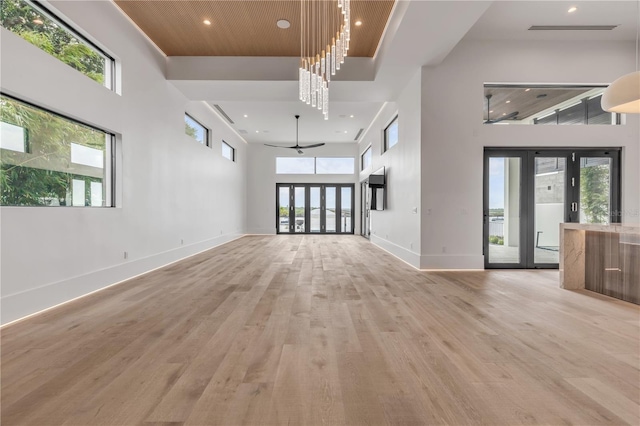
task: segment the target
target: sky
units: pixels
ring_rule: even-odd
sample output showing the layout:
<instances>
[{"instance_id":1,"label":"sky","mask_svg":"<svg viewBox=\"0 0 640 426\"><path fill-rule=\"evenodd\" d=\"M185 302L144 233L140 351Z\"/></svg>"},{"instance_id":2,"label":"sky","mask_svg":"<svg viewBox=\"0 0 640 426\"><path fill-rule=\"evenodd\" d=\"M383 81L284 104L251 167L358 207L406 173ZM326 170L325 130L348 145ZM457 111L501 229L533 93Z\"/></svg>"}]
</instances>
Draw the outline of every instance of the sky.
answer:
<instances>
[{"instance_id":1,"label":"sky","mask_svg":"<svg viewBox=\"0 0 640 426\"><path fill-rule=\"evenodd\" d=\"M489 208L504 208L504 181L505 177L504 174L505 160L504 158L490 157L489 162Z\"/></svg>"}]
</instances>

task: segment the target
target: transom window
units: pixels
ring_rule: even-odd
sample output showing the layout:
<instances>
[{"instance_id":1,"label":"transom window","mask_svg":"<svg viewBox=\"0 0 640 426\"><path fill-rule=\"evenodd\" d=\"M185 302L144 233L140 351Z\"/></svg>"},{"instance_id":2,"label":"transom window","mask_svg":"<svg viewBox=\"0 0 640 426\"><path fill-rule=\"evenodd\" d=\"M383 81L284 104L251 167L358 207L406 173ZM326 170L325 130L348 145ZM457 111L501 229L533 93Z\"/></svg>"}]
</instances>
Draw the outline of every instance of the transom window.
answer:
<instances>
[{"instance_id":1,"label":"transom window","mask_svg":"<svg viewBox=\"0 0 640 426\"><path fill-rule=\"evenodd\" d=\"M114 90L115 61L108 55L36 1L20 0L1 0L0 5L0 22L1 26L16 34L25 40L111 90Z\"/></svg>"},{"instance_id":2,"label":"transom window","mask_svg":"<svg viewBox=\"0 0 640 426\"><path fill-rule=\"evenodd\" d=\"M209 146L209 129L204 126L192 117L185 113L185 133L192 138L200 143L204 145Z\"/></svg>"},{"instance_id":3,"label":"transom window","mask_svg":"<svg viewBox=\"0 0 640 426\"><path fill-rule=\"evenodd\" d=\"M235 154L235 149L224 141L222 141L222 153L223 157L235 162L236 159Z\"/></svg>"},{"instance_id":4,"label":"transom window","mask_svg":"<svg viewBox=\"0 0 640 426\"><path fill-rule=\"evenodd\" d=\"M276 157L276 174L316 174L320 175L329 174L353 174L355 171L355 159L351 157Z\"/></svg>"},{"instance_id":5,"label":"transom window","mask_svg":"<svg viewBox=\"0 0 640 426\"><path fill-rule=\"evenodd\" d=\"M386 151L398 143L398 116L396 116L389 125L385 128L384 133L384 150Z\"/></svg>"},{"instance_id":6,"label":"transom window","mask_svg":"<svg viewBox=\"0 0 640 426\"><path fill-rule=\"evenodd\" d=\"M0 99L1 120L0 125L0 206L80 206L103 207L113 206L113 175L112 171L114 144L115 137L111 134L7 96L2 95Z\"/></svg>"},{"instance_id":7,"label":"transom window","mask_svg":"<svg viewBox=\"0 0 640 426\"><path fill-rule=\"evenodd\" d=\"M371 166L372 158L372 153L371 146L369 146L364 152L361 156L361 170L364 170Z\"/></svg>"}]
</instances>

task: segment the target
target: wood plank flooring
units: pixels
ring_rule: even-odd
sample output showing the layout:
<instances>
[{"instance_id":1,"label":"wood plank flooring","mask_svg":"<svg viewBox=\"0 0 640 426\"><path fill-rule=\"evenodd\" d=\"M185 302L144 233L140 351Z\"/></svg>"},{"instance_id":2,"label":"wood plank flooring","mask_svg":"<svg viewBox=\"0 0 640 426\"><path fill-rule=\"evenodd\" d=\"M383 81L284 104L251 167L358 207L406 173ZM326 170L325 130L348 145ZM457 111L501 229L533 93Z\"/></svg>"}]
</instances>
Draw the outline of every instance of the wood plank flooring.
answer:
<instances>
[{"instance_id":1,"label":"wood plank flooring","mask_svg":"<svg viewBox=\"0 0 640 426\"><path fill-rule=\"evenodd\" d=\"M419 272L357 236L249 236L1 329L1 425L370 425L475 424L508 425L525 424L640 425L640 307L591 292L558 289L558 271Z\"/></svg>"}]
</instances>

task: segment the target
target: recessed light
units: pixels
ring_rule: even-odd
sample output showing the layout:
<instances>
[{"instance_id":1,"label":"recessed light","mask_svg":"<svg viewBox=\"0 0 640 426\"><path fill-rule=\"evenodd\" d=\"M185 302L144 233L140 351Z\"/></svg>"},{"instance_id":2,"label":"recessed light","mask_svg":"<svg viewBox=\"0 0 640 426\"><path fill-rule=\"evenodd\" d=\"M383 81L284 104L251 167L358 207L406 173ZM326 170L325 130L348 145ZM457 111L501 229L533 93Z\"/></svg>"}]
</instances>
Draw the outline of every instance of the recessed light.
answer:
<instances>
[{"instance_id":1,"label":"recessed light","mask_svg":"<svg viewBox=\"0 0 640 426\"><path fill-rule=\"evenodd\" d=\"M258 133L261 131L257 130L254 132Z\"/></svg>"},{"instance_id":2,"label":"recessed light","mask_svg":"<svg viewBox=\"0 0 640 426\"><path fill-rule=\"evenodd\" d=\"M349 131L344 131L345 134L349 133L347 132Z\"/></svg>"},{"instance_id":3,"label":"recessed light","mask_svg":"<svg viewBox=\"0 0 640 426\"><path fill-rule=\"evenodd\" d=\"M246 114L244 114L244 118L248 118L248 115Z\"/></svg>"},{"instance_id":4,"label":"recessed light","mask_svg":"<svg viewBox=\"0 0 640 426\"><path fill-rule=\"evenodd\" d=\"M34 19L32 22L38 25L43 25L44 22L40 19Z\"/></svg>"},{"instance_id":5,"label":"recessed light","mask_svg":"<svg viewBox=\"0 0 640 426\"><path fill-rule=\"evenodd\" d=\"M211 21L207 19L203 21L204 24L208 26L211 25Z\"/></svg>"},{"instance_id":6,"label":"recessed light","mask_svg":"<svg viewBox=\"0 0 640 426\"><path fill-rule=\"evenodd\" d=\"M350 118L354 118L354 117L353 113L351 116L350 114Z\"/></svg>"},{"instance_id":7,"label":"recessed light","mask_svg":"<svg viewBox=\"0 0 640 426\"><path fill-rule=\"evenodd\" d=\"M356 27L357 26L361 26L362 25L362 21L359 20L355 22Z\"/></svg>"},{"instance_id":8,"label":"recessed light","mask_svg":"<svg viewBox=\"0 0 640 426\"><path fill-rule=\"evenodd\" d=\"M489 113L493 113L495 111L491 110L490 109Z\"/></svg>"},{"instance_id":9,"label":"recessed light","mask_svg":"<svg viewBox=\"0 0 640 426\"><path fill-rule=\"evenodd\" d=\"M507 114L505 113L501 114L504 116Z\"/></svg>"},{"instance_id":10,"label":"recessed light","mask_svg":"<svg viewBox=\"0 0 640 426\"><path fill-rule=\"evenodd\" d=\"M506 103L508 104L512 101L509 100L507 100Z\"/></svg>"},{"instance_id":11,"label":"recessed light","mask_svg":"<svg viewBox=\"0 0 640 426\"><path fill-rule=\"evenodd\" d=\"M568 13L572 13L576 11L577 11L577 7L573 6L568 9Z\"/></svg>"},{"instance_id":12,"label":"recessed light","mask_svg":"<svg viewBox=\"0 0 640 426\"><path fill-rule=\"evenodd\" d=\"M277 21L277 24L278 28L283 29L288 29L290 26L291 25L289 21L285 19L281 19Z\"/></svg>"},{"instance_id":13,"label":"recessed light","mask_svg":"<svg viewBox=\"0 0 640 426\"><path fill-rule=\"evenodd\" d=\"M525 89L525 92L527 92L531 90L532 89L529 88Z\"/></svg>"}]
</instances>

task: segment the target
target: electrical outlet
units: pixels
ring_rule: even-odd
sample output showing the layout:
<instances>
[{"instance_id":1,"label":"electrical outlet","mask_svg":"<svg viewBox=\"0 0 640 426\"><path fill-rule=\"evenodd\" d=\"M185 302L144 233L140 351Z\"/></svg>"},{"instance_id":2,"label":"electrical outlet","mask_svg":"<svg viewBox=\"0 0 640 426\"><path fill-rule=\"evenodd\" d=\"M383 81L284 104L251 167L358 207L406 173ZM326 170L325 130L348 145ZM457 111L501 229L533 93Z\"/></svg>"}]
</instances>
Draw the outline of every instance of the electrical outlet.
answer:
<instances>
[{"instance_id":1,"label":"electrical outlet","mask_svg":"<svg viewBox=\"0 0 640 426\"><path fill-rule=\"evenodd\" d=\"M126 251L124 251L124 259L128 259L128 252Z\"/></svg>"},{"instance_id":2,"label":"electrical outlet","mask_svg":"<svg viewBox=\"0 0 640 426\"><path fill-rule=\"evenodd\" d=\"M444 246L442 246L442 253L446 253L446 247Z\"/></svg>"},{"instance_id":3,"label":"electrical outlet","mask_svg":"<svg viewBox=\"0 0 640 426\"><path fill-rule=\"evenodd\" d=\"M413 249L413 244L414 243L410 242L410 249Z\"/></svg>"},{"instance_id":4,"label":"electrical outlet","mask_svg":"<svg viewBox=\"0 0 640 426\"><path fill-rule=\"evenodd\" d=\"M180 241L182 246L184 244L184 240L182 239Z\"/></svg>"}]
</instances>

